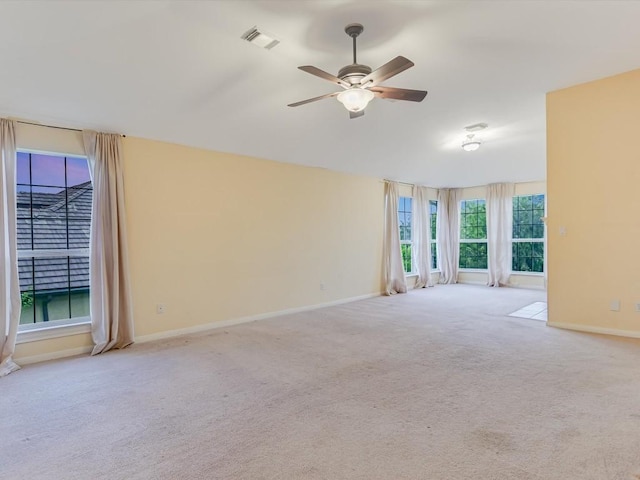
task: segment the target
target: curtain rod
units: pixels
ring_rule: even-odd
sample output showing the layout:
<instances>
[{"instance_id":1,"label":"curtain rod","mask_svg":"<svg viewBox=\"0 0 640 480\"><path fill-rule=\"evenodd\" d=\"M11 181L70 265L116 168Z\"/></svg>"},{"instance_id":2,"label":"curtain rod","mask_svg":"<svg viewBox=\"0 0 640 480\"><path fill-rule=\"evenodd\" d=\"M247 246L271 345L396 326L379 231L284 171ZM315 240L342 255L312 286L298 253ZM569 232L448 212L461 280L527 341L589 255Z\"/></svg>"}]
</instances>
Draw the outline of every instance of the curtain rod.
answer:
<instances>
[{"instance_id":1,"label":"curtain rod","mask_svg":"<svg viewBox=\"0 0 640 480\"><path fill-rule=\"evenodd\" d=\"M70 131L81 132L84 131L80 129L58 126L45 124L33 122L31 122L23 120L14 120L18 123L29 125L40 126L49 128L60 129ZM118 134L122 137L126 137L126 135L122 134Z\"/></svg>"},{"instance_id":2,"label":"curtain rod","mask_svg":"<svg viewBox=\"0 0 640 480\"><path fill-rule=\"evenodd\" d=\"M385 179L381 181L384 183L394 182L397 183L401 185L404 185L412 187L416 185L410 183L404 182L396 181Z\"/></svg>"}]
</instances>

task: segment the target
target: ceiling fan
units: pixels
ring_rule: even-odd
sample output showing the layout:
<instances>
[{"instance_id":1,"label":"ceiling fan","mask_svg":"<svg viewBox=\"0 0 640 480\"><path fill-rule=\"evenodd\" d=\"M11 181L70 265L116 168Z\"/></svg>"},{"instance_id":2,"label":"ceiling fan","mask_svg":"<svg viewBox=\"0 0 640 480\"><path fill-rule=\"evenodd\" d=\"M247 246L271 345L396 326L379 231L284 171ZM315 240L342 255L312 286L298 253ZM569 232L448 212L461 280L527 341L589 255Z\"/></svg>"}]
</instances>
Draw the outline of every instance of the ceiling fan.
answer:
<instances>
[{"instance_id":1,"label":"ceiling fan","mask_svg":"<svg viewBox=\"0 0 640 480\"><path fill-rule=\"evenodd\" d=\"M294 107L317 101L325 98L336 97L345 107L348 111L351 119L363 116L365 107L374 97L419 102L425 98L427 91L403 89L391 87L378 86L380 83L415 65L405 57L399 56L373 71L369 66L356 63L356 38L363 32L364 28L361 24L354 23L346 26L345 31L353 40L353 63L340 69L336 77L314 66L303 66L297 67L301 70L329 81L343 88L343 91L327 94L290 104L289 107Z\"/></svg>"}]
</instances>

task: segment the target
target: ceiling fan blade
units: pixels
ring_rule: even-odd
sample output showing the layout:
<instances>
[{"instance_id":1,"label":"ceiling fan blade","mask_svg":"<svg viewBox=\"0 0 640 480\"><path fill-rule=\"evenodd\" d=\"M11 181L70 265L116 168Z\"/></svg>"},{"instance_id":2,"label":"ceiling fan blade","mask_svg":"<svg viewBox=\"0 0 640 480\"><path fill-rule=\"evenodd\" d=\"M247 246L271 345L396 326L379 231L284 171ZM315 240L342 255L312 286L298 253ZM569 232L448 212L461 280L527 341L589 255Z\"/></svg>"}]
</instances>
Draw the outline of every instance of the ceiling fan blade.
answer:
<instances>
[{"instance_id":1,"label":"ceiling fan blade","mask_svg":"<svg viewBox=\"0 0 640 480\"><path fill-rule=\"evenodd\" d=\"M293 103L288 105L290 107L294 107L306 104L320 100L326 98L337 96L339 92L334 92L336 93L327 94L316 97L311 98L301 101Z\"/></svg>"},{"instance_id":2,"label":"ceiling fan blade","mask_svg":"<svg viewBox=\"0 0 640 480\"><path fill-rule=\"evenodd\" d=\"M389 87L376 86L368 89L374 93L376 97L410 101L421 102L426 96L428 92L427 91L404 89Z\"/></svg>"},{"instance_id":3,"label":"ceiling fan blade","mask_svg":"<svg viewBox=\"0 0 640 480\"><path fill-rule=\"evenodd\" d=\"M396 75L409 68L415 65L413 62L402 56L398 56L384 65L375 70L361 79L360 84L364 86L368 82L370 86L376 85L391 77Z\"/></svg>"},{"instance_id":4,"label":"ceiling fan blade","mask_svg":"<svg viewBox=\"0 0 640 480\"><path fill-rule=\"evenodd\" d=\"M316 67L312 66L299 66L298 68L301 70L329 81L345 88L349 88L351 85L348 83L335 76Z\"/></svg>"},{"instance_id":5,"label":"ceiling fan blade","mask_svg":"<svg viewBox=\"0 0 640 480\"><path fill-rule=\"evenodd\" d=\"M359 110L361 111L355 112L349 111L349 118L352 119L360 117L364 115L364 110Z\"/></svg>"}]
</instances>

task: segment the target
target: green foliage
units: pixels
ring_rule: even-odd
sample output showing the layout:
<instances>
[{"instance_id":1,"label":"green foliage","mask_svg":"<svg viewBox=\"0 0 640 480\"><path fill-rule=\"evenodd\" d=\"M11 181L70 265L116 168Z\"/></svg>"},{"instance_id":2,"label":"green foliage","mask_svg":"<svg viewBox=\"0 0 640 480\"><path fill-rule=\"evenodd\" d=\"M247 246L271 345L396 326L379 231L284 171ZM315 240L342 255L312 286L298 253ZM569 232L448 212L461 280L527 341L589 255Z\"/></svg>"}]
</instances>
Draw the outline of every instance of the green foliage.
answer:
<instances>
[{"instance_id":1,"label":"green foliage","mask_svg":"<svg viewBox=\"0 0 640 480\"><path fill-rule=\"evenodd\" d=\"M487 239L486 220L486 205L485 200L481 199L475 200L467 200L461 202L461 215L460 217L461 239Z\"/></svg>"},{"instance_id":2,"label":"green foliage","mask_svg":"<svg viewBox=\"0 0 640 480\"><path fill-rule=\"evenodd\" d=\"M437 201L433 200L429 200L430 212L430 217L431 239L436 241L437 227Z\"/></svg>"},{"instance_id":3,"label":"green foliage","mask_svg":"<svg viewBox=\"0 0 640 480\"><path fill-rule=\"evenodd\" d=\"M435 270L436 268L437 270L437 245L434 241L431 244L431 269Z\"/></svg>"},{"instance_id":4,"label":"green foliage","mask_svg":"<svg viewBox=\"0 0 640 480\"><path fill-rule=\"evenodd\" d=\"M21 295L21 305L24 309L25 308L33 306L34 300L33 295L29 292L22 292Z\"/></svg>"},{"instance_id":5,"label":"green foliage","mask_svg":"<svg viewBox=\"0 0 640 480\"><path fill-rule=\"evenodd\" d=\"M480 242L478 243L460 243L460 250L459 267L461 268L476 269L487 269L487 242Z\"/></svg>"},{"instance_id":6,"label":"green foliage","mask_svg":"<svg viewBox=\"0 0 640 480\"><path fill-rule=\"evenodd\" d=\"M460 236L461 240L486 240L487 236L486 219L486 201L483 199L461 201L460 230ZM460 248L459 267L470 269L487 269L487 243L485 242L460 243Z\"/></svg>"},{"instance_id":7,"label":"green foliage","mask_svg":"<svg viewBox=\"0 0 640 480\"><path fill-rule=\"evenodd\" d=\"M401 248L403 265L405 273L412 273L412 245L404 243L405 244L401 244Z\"/></svg>"},{"instance_id":8,"label":"green foliage","mask_svg":"<svg viewBox=\"0 0 640 480\"><path fill-rule=\"evenodd\" d=\"M513 197L513 239L535 239L534 241L514 242L512 248L513 259L512 264L512 270L522 272L544 272L544 224L543 220L544 214L544 195L525 195Z\"/></svg>"}]
</instances>

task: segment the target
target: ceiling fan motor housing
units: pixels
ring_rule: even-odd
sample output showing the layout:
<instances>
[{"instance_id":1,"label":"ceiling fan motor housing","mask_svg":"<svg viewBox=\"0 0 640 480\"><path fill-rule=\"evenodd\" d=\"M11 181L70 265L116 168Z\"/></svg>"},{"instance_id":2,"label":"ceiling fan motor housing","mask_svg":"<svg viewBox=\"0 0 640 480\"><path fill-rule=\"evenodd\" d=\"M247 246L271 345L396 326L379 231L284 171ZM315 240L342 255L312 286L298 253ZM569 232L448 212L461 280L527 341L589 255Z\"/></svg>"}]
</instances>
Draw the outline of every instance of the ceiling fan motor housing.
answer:
<instances>
[{"instance_id":1,"label":"ceiling fan motor housing","mask_svg":"<svg viewBox=\"0 0 640 480\"><path fill-rule=\"evenodd\" d=\"M352 85L356 85L359 84L361 79L372 72L372 70L369 66L365 65L357 64L352 64L344 67L339 70L338 75L339 78Z\"/></svg>"}]
</instances>

